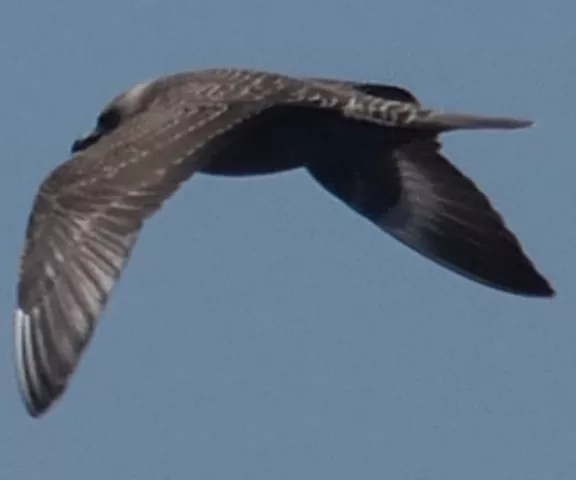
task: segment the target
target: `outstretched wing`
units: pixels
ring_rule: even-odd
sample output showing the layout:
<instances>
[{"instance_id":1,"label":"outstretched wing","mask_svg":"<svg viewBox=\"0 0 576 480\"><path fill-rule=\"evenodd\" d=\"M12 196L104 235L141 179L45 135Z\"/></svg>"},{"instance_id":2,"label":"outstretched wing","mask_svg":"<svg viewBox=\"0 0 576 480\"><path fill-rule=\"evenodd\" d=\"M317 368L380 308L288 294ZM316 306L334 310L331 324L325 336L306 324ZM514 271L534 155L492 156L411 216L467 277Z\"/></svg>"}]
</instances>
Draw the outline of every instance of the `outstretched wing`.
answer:
<instances>
[{"instance_id":1,"label":"outstretched wing","mask_svg":"<svg viewBox=\"0 0 576 480\"><path fill-rule=\"evenodd\" d=\"M369 157L350 158L336 162L322 161L307 167L317 181L338 198L382 229L425 256L465 276L487 285L513 293L532 296L551 296L554 292L546 280L537 270L523 251L518 240L506 226L502 218L475 184L452 165L438 152L439 144L431 139L416 139L400 148Z\"/></svg>"},{"instance_id":2,"label":"outstretched wing","mask_svg":"<svg viewBox=\"0 0 576 480\"><path fill-rule=\"evenodd\" d=\"M179 186L204 164L218 143L209 141L253 113L258 106L242 105L236 108L216 103L206 106L188 106L177 115L172 111L165 115L160 111L154 111L121 127L56 169L42 184L35 200L28 226L18 288L18 304L15 315L15 344L17 371L22 394L29 412L34 416L42 414L64 391L95 329L101 312L130 255L143 224Z\"/></svg>"},{"instance_id":3,"label":"outstretched wing","mask_svg":"<svg viewBox=\"0 0 576 480\"><path fill-rule=\"evenodd\" d=\"M86 192L84 197L50 198L48 192L40 193L36 200L30 223L28 243L23 258L18 293L18 307L15 314L15 336L16 362L21 391L29 412L34 416L41 414L63 391L91 337L101 311L132 250L142 225L141 207L146 198L137 196L125 196L119 191L111 191L99 195L100 209L77 208L79 204L96 200L88 197L93 192Z\"/></svg>"}]
</instances>

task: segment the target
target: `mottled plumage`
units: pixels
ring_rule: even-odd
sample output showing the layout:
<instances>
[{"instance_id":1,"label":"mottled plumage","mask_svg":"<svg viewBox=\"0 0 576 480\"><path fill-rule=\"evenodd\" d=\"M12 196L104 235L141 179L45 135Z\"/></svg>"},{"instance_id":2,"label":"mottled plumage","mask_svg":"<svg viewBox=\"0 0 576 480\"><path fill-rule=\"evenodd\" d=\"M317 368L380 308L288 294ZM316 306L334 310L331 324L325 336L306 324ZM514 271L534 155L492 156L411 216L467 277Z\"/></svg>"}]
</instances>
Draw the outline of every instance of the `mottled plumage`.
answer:
<instances>
[{"instance_id":1,"label":"mottled plumage","mask_svg":"<svg viewBox=\"0 0 576 480\"><path fill-rule=\"evenodd\" d=\"M424 255L464 275L495 288L522 295L551 296L554 292L523 252L518 241L478 188L439 153L438 134L452 130L483 128L522 128L531 124L522 120L445 113L424 108L410 93L398 87L286 76L243 69L216 69L172 75L137 86L114 99L100 114L95 131L74 143L71 158L48 175L39 188L29 221L21 267L15 323L16 364L22 393L30 415L39 416L64 392L100 317L103 308L128 259L144 222L195 172L236 176L272 173L301 167L306 168L323 187L376 225Z\"/></svg>"}]
</instances>

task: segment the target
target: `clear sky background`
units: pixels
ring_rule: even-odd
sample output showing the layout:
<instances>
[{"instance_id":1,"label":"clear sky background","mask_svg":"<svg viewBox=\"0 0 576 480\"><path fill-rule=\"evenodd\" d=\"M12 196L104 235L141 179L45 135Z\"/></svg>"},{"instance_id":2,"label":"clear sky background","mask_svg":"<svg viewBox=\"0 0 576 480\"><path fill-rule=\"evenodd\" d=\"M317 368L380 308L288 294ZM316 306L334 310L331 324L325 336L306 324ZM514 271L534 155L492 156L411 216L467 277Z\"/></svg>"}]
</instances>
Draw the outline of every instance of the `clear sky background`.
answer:
<instances>
[{"instance_id":1,"label":"clear sky background","mask_svg":"<svg viewBox=\"0 0 576 480\"><path fill-rule=\"evenodd\" d=\"M567 0L401 1L111 0L98 2L21 0L0 6L0 107L1 208L0 331L0 478L14 480L48 479L357 480L574 480L576 476L576 204L574 143L576 123L575 3ZM212 66L248 66L298 74L378 81L407 86L430 106L490 114L521 115L536 119L537 125L528 131L459 133L444 137L445 153L487 192L559 294L553 301L524 299L476 285L438 267L394 241L328 195L304 171L248 180L196 176L147 226L89 350L63 400L41 420L29 419L18 396L12 357L12 314L19 257L32 198L46 173L66 158L72 140L92 127L99 109L112 97L135 83L167 73Z\"/></svg>"}]
</instances>

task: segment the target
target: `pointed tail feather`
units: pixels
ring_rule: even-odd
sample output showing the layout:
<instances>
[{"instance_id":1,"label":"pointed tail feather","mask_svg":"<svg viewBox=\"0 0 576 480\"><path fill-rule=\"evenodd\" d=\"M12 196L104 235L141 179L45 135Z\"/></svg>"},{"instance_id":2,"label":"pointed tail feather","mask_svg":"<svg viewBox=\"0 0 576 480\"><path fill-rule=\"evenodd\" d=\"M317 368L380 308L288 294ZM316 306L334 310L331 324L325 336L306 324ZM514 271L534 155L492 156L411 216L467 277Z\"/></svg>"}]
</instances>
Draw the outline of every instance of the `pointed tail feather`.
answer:
<instances>
[{"instance_id":1,"label":"pointed tail feather","mask_svg":"<svg viewBox=\"0 0 576 480\"><path fill-rule=\"evenodd\" d=\"M428 126L445 131L468 129L522 129L532 126L534 122L526 119L507 117L486 116L446 112L434 111L430 111L429 114L423 117L416 118L415 124L420 124L425 127Z\"/></svg>"},{"instance_id":2,"label":"pointed tail feather","mask_svg":"<svg viewBox=\"0 0 576 480\"><path fill-rule=\"evenodd\" d=\"M361 98L353 96L344 107L345 115L356 119L380 124L385 126L428 129L438 132L467 129L516 129L527 128L533 124L531 120L510 117L486 116L440 111L427 108L415 103L392 100L376 97Z\"/></svg>"}]
</instances>

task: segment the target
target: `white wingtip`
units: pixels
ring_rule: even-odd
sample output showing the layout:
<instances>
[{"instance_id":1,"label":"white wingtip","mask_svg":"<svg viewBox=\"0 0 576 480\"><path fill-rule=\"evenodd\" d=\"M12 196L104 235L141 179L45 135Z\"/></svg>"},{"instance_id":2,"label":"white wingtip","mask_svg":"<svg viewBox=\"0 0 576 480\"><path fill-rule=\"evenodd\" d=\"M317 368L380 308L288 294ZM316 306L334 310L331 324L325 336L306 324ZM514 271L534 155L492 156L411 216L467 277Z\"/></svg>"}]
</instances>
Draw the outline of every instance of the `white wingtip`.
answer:
<instances>
[{"instance_id":1,"label":"white wingtip","mask_svg":"<svg viewBox=\"0 0 576 480\"><path fill-rule=\"evenodd\" d=\"M17 307L14 314L14 337L15 357L19 388L27 409L33 415L35 411L31 390L34 387L29 382L38 382L37 378L29 378L28 371L33 375L35 371L34 367L28 364L32 350L31 339L31 327L30 323L31 319L30 315Z\"/></svg>"}]
</instances>

